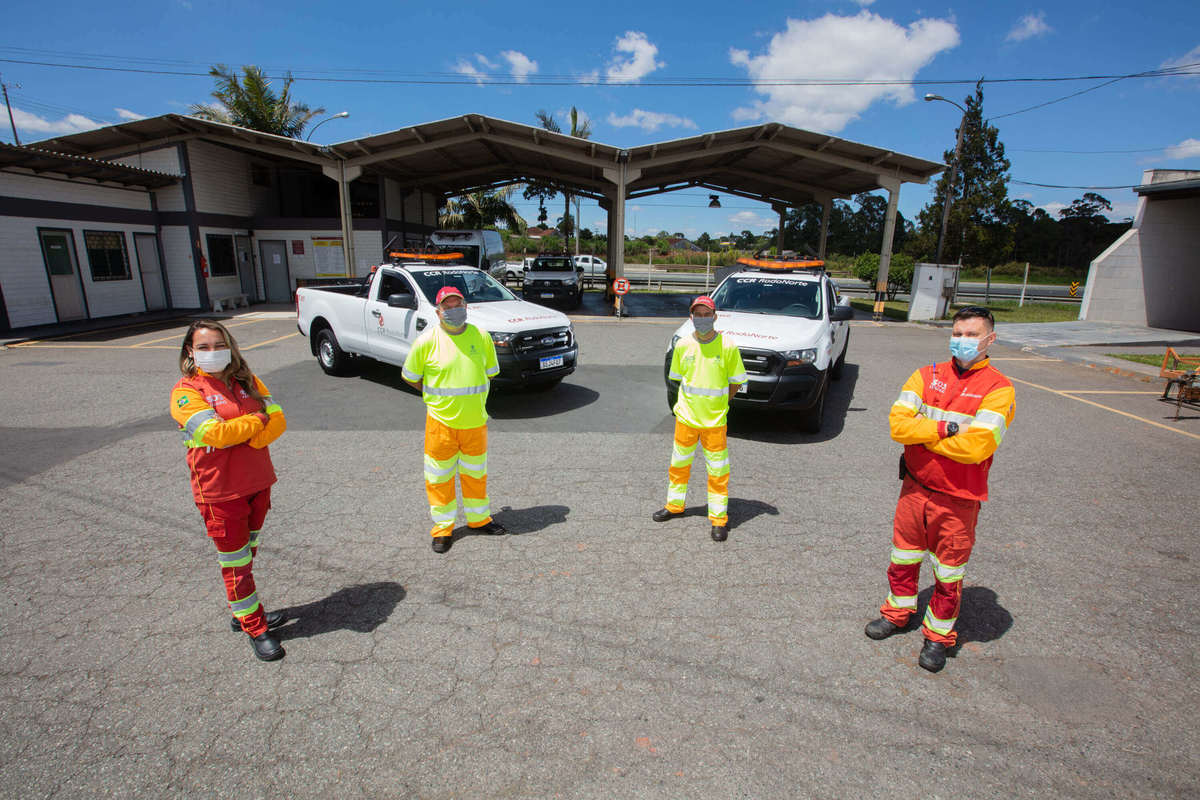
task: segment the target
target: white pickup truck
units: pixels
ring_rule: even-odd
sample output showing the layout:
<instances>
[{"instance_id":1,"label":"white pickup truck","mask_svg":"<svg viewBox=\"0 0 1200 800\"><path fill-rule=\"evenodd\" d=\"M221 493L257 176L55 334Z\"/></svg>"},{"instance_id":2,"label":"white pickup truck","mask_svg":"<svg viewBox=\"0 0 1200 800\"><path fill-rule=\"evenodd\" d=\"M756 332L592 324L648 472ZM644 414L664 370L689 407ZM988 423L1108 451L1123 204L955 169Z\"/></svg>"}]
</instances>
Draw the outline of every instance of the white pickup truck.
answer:
<instances>
[{"instance_id":1,"label":"white pickup truck","mask_svg":"<svg viewBox=\"0 0 1200 800\"><path fill-rule=\"evenodd\" d=\"M374 268L371 276L355 284L297 289L297 325L301 333L309 338L311 351L326 374L347 373L355 357L366 357L401 367L417 337L431 325L439 324L433 299L442 286L452 285L461 290L468 304L468 321L490 334L496 346L500 372L494 383L550 388L575 369L578 347L570 320L560 312L523 301L486 273L467 265L420 260L385 264Z\"/></svg>"}]
</instances>

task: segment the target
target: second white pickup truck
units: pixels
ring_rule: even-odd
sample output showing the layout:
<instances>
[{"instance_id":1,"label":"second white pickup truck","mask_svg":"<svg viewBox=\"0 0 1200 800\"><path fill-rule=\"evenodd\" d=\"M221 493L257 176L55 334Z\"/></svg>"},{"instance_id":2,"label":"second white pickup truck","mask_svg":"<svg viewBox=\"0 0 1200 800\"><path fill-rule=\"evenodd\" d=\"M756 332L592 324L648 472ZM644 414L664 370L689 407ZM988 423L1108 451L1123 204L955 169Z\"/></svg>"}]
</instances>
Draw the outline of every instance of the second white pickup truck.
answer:
<instances>
[{"instance_id":1,"label":"second white pickup truck","mask_svg":"<svg viewBox=\"0 0 1200 800\"><path fill-rule=\"evenodd\" d=\"M311 350L326 374L345 374L355 357L367 357L401 367L417 337L431 325L440 325L433 300L439 289L450 284L461 290L468 305L468 321L490 334L496 346L500 372L494 383L550 388L574 371L579 350L570 320L560 312L521 300L486 273L467 265L415 260L380 265L361 283L323 287L305 287L297 290L297 325L301 333L309 338Z\"/></svg>"}]
</instances>

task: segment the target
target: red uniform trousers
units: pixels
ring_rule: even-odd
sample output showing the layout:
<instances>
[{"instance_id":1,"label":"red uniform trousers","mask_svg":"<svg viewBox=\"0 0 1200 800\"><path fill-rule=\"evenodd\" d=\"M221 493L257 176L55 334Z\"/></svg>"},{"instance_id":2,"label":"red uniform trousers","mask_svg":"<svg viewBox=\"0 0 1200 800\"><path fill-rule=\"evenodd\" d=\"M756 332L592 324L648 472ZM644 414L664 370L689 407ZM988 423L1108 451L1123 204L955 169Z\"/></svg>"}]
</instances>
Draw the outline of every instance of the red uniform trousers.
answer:
<instances>
[{"instance_id":1,"label":"red uniform trousers","mask_svg":"<svg viewBox=\"0 0 1200 800\"><path fill-rule=\"evenodd\" d=\"M257 552L260 531L270 506L270 487L257 493L223 502L198 504L209 536L216 545L221 572L232 613L240 622L243 630L253 638L268 631L264 610L258 600L252 570L252 561Z\"/></svg>"},{"instance_id":2,"label":"red uniform trousers","mask_svg":"<svg viewBox=\"0 0 1200 800\"><path fill-rule=\"evenodd\" d=\"M923 622L923 633L926 638L950 646L956 643L955 625L959 612L965 567L973 547L980 503L925 489L910 476L904 479L894 518L893 551L887 573L890 593L880 610L883 616L898 626L905 626L916 609L919 574L924 556L928 553L932 560L935 576L934 590Z\"/></svg>"}]
</instances>

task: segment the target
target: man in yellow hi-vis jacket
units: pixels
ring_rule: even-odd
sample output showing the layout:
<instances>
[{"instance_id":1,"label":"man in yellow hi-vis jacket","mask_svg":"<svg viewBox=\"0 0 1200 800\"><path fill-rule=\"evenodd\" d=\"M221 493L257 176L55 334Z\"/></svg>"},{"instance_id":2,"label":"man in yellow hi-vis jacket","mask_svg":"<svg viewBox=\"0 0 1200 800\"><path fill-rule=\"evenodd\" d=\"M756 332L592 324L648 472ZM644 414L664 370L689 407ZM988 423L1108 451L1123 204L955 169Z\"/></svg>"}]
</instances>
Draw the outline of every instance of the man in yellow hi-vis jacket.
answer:
<instances>
[{"instance_id":1,"label":"man in yellow hi-vis jacket","mask_svg":"<svg viewBox=\"0 0 1200 800\"><path fill-rule=\"evenodd\" d=\"M666 506L653 514L654 521L661 522L683 514L691 466L698 442L703 450L707 473L708 517L712 525L711 536L714 541L724 541L727 537L728 484L730 468L726 423L730 399L747 377L740 353L736 346L725 343L720 333L715 330L716 313L714 301L709 296L700 296L693 301L690 310L694 331L692 335L682 337L675 345L668 377L680 382L678 397L673 409L676 419L672 457L668 475L668 497Z\"/></svg>"},{"instance_id":2,"label":"man in yellow hi-vis jacket","mask_svg":"<svg viewBox=\"0 0 1200 800\"><path fill-rule=\"evenodd\" d=\"M487 414L485 406L491 379L500 372L494 344L489 334L466 321L467 307L460 289L448 285L437 292L436 303L440 324L423 333L415 342L402 368L403 379L421 392L427 407L424 454L425 480L432 521L432 549L439 554L450 550L457 511L455 475L460 474L464 509L469 527L482 534L503 534L507 530L491 518L487 484Z\"/></svg>"}]
</instances>

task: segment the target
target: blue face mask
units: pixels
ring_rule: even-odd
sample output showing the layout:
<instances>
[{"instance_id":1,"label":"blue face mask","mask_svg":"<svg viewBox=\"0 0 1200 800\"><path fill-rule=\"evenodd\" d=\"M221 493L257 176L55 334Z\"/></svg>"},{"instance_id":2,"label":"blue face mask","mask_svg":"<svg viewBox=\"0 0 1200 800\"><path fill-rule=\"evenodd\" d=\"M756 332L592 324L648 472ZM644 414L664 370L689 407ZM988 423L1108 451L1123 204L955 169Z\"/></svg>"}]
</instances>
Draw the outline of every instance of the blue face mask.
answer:
<instances>
[{"instance_id":1,"label":"blue face mask","mask_svg":"<svg viewBox=\"0 0 1200 800\"><path fill-rule=\"evenodd\" d=\"M971 362L978 356L980 340L978 339L963 337L952 337L949 345L951 354L963 364Z\"/></svg>"}]
</instances>

